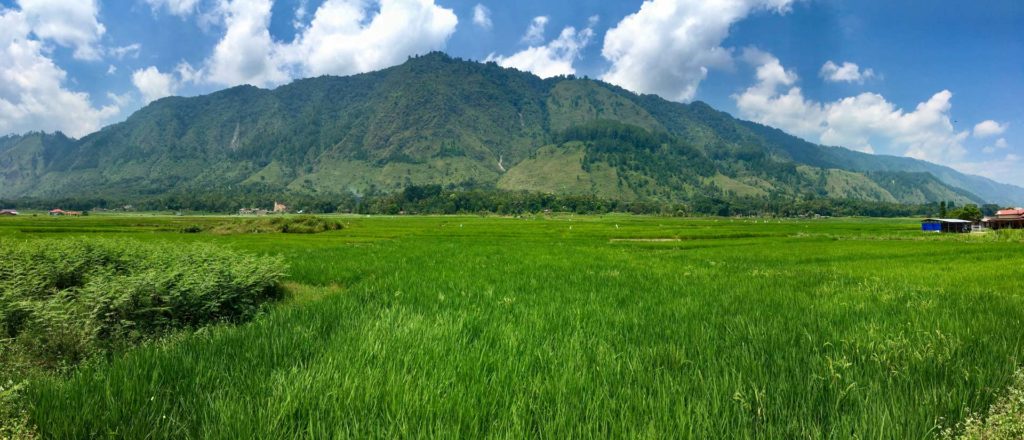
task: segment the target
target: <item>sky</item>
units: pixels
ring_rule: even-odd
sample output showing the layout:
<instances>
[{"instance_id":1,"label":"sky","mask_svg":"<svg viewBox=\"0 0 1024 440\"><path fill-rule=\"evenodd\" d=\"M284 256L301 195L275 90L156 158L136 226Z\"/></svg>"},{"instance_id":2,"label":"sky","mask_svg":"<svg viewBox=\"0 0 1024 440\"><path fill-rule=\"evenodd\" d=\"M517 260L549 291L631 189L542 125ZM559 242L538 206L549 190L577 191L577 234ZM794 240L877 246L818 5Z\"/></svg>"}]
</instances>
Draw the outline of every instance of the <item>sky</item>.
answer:
<instances>
[{"instance_id":1,"label":"sky","mask_svg":"<svg viewBox=\"0 0 1024 440\"><path fill-rule=\"evenodd\" d=\"M644 0L0 0L0 134L58 130L77 138L123 119L149 102L167 96L194 96L245 83L270 89L299 78L323 75L347 75L382 69L404 62L409 56L439 50L461 58L495 62L546 77L571 74L604 80L638 93L656 94L677 102L703 101L738 117L774 126L813 142L869 152L919 158L1024 187L1024 70L1024 2L1017 0Z\"/></svg>"}]
</instances>

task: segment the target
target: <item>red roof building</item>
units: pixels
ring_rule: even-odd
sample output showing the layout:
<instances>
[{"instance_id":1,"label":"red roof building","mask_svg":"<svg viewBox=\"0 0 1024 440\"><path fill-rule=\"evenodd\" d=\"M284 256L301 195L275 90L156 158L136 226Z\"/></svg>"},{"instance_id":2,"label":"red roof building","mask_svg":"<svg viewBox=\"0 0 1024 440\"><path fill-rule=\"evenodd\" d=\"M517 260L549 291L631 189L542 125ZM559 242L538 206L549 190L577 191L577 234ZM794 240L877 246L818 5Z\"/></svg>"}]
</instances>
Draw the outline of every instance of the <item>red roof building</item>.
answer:
<instances>
[{"instance_id":1,"label":"red roof building","mask_svg":"<svg viewBox=\"0 0 1024 440\"><path fill-rule=\"evenodd\" d=\"M1013 219L1024 218L1024 208L1017 208L1013 209L1000 210L996 212L996 218L1003 219Z\"/></svg>"},{"instance_id":2,"label":"red roof building","mask_svg":"<svg viewBox=\"0 0 1024 440\"><path fill-rule=\"evenodd\" d=\"M982 224L986 227L992 229L1024 229L1024 208L1015 208L996 211L995 217L987 217L982 220Z\"/></svg>"}]
</instances>

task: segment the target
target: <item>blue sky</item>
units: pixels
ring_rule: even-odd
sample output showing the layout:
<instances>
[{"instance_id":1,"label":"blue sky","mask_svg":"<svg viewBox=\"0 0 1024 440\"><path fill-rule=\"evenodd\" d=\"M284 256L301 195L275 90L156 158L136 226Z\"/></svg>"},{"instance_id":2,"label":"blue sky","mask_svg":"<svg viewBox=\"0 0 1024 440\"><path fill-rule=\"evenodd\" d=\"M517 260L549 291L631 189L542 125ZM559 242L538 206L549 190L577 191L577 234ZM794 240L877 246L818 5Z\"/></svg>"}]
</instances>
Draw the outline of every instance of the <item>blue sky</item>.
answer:
<instances>
[{"instance_id":1,"label":"blue sky","mask_svg":"<svg viewBox=\"0 0 1024 440\"><path fill-rule=\"evenodd\" d=\"M812 141L878 153L917 157L1023 186L1024 109L1024 2L1013 0L973 1L943 0L859 1L817 0L680 0L620 1L578 0L157 0L0 0L0 133L61 130L77 137L123 119L151 100L172 94L190 96L245 83L271 88L297 78L322 74L352 74L398 64L413 54L439 49L462 58L489 60L545 76L570 73L602 79L641 93L654 93L675 101L702 100L737 116L775 126Z\"/></svg>"}]
</instances>

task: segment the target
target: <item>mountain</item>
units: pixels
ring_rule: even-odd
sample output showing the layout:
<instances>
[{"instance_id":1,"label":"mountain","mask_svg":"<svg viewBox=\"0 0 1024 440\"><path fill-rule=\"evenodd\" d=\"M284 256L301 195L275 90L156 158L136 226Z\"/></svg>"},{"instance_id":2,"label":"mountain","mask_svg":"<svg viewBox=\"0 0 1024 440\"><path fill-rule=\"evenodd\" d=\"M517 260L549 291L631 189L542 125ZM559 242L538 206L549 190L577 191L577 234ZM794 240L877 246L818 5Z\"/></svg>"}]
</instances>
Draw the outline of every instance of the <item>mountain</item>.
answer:
<instances>
[{"instance_id":1,"label":"mountain","mask_svg":"<svg viewBox=\"0 0 1024 440\"><path fill-rule=\"evenodd\" d=\"M840 148L815 145L766 126L738 120L703 103L679 104L650 95L639 95L599 81L569 77L545 79L490 63L481 64L432 53L382 71L344 77L325 76L300 80L269 91L246 85L192 98L170 97L155 101L122 121L76 141L59 134L34 133L0 138L0 198L103 197L129 199L178 193L260 191L288 194L338 195L388 193L413 185L438 184L455 188L492 188L592 195L621 200L687 201L699 196L825 198L907 203L937 202L1021 204L1024 200L1024 190L914 159L868 155Z\"/></svg>"}]
</instances>

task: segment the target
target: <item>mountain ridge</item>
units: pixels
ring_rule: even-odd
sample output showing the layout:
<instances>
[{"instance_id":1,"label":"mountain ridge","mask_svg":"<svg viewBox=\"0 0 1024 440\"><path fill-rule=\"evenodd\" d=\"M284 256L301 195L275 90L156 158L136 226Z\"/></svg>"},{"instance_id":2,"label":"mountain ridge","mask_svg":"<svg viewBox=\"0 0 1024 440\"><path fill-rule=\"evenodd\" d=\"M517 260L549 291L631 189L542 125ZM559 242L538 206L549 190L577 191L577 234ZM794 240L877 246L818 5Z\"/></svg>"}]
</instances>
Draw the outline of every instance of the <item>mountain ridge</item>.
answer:
<instances>
[{"instance_id":1,"label":"mountain ridge","mask_svg":"<svg viewBox=\"0 0 1024 440\"><path fill-rule=\"evenodd\" d=\"M651 95L639 95L600 81L570 77L542 79L528 73L431 53L380 71L344 77L326 76L302 79L270 90L243 85L196 97L169 97L154 101L122 121L75 140L58 133L0 137L0 197L76 197L100 194L123 198L155 196L176 191L222 191L249 188L301 194L389 193L410 185L437 184L455 188L478 187L598 195L608 198L683 202L708 193L726 197L841 198L900 203L938 202L1024 204L1024 189L914 159L873 155L813 144L772 128L735 118L700 101L682 105Z\"/></svg>"}]
</instances>

